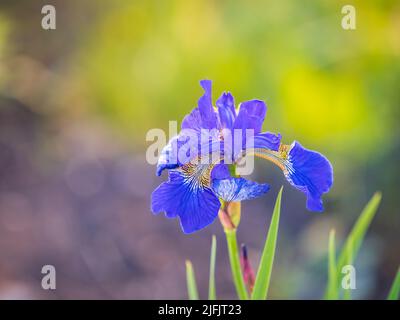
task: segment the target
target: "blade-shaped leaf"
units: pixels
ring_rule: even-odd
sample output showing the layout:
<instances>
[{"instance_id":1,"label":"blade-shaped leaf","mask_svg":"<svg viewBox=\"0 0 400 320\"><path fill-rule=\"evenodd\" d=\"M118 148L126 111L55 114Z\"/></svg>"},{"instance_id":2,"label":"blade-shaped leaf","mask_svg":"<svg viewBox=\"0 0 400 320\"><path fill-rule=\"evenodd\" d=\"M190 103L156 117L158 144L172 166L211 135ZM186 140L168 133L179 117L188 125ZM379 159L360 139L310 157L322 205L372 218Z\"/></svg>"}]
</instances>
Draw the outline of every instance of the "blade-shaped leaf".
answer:
<instances>
[{"instance_id":1,"label":"blade-shaped leaf","mask_svg":"<svg viewBox=\"0 0 400 320\"><path fill-rule=\"evenodd\" d=\"M336 259L335 238L335 230L332 229L329 234L329 253L328 274L328 289L326 297L326 299L333 300L337 300L338 298L337 276Z\"/></svg>"},{"instance_id":2,"label":"blade-shaped leaf","mask_svg":"<svg viewBox=\"0 0 400 320\"><path fill-rule=\"evenodd\" d=\"M345 254L346 258L345 265L353 265L353 245L352 243L348 246L347 250L348 250ZM352 298L352 294L351 296L352 290L351 288L346 288L348 289L343 288L343 284L342 283L343 295L343 300L351 300ZM339 273L342 275L342 282L343 280L343 274L341 269L339 269L338 272Z\"/></svg>"},{"instance_id":3,"label":"blade-shaped leaf","mask_svg":"<svg viewBox=\"0 0 400 320\"><path fill-rule=\"evenodd\" d=\"M361 214L357 220L354 226L346 240L343 246L340 254L338 259L337 268L337 274L336 278L337 282L338 289L340 285L341 273L343 267L348 264L352 264L355 260L362 243L365 235L376 213L380 203L382 196L380 192L376 192L374 195L364 208ZM327 298L329 289L329 284L328 284L325 295L325 298Z\"/></svg>"},{"instance_id":4,"label":"blade-shaped leaf","mask_svg":"<svg viewBox=\"0 0 400 320\"><path fill-rule=\"evenodd\" d=\"M268 233L257 274L254 287L252 294L252 299L257 300L266 299L268 291L272 269L274 260L278 230L280 214L281 204L281 199L283 187L282 186L277 197Z\"/></svg>"},{"instance_id":5,"label":"blade-shaped leaf","mask_svg":"<svg viewBox=\"0 0 400 320\"><path fill-rule=\"evenodd\" d=\"M216 238L213 234L211 247L210 264L209 284L209 294L208 296L209 300L216 300L216 295L215 278L215 274L216 254Z\"/></svg>"},{"instance_id":6,"label":"blade-shaped leaf","mask_svg":"<svg viewBox=\"0 0 400 320\"><path fill-rule=\"evenodd\" d=\"M186 261L186 278L187 282L188 296L190 300L198 300L199 298L197 287L196 283L195 276L193 268L191 261L187 260Z\"/></svg>"},{"instance_id":7,"label":"blade-shaped leaf","mask_svg":"<svg viewBox=\"0 0 400 320\"><path fill-rule=\"evenodd\" d=\"M387 299L390 300L397 300L399 299L400 289L400 266L398 269L394 280L388 296Z\"/></svg>"},{"instance_id":8,"label":"blade-shaped leaf","mask_svg":"<svg viewBox=\"0 0 400 320\"><path fill-rule=\"evenodd\" d=\"M338 271L340 272L343 266L348 262L355 260L363 240L366 232L369 227L371 222L374 217L379 205L381 198L381 193L377 192L374 195L365 207L362 212L353 228L348 237L344 245L338 260Z\"/></svg>"},{"instance_id":9,"label":"blade-shaped leaf","mask_svg":"<svg viewBox=\"0 0 400 320\"><path fill-rule=\"evenodd\" d=\"M245 284L240 264L239 252L238 251L236 232L236 228L232 230L225 230L227 242L229 257L232 275L232 279L233 279L238 297L241 300L248 300L248 293Z\"/></svg>"}]
</instances>

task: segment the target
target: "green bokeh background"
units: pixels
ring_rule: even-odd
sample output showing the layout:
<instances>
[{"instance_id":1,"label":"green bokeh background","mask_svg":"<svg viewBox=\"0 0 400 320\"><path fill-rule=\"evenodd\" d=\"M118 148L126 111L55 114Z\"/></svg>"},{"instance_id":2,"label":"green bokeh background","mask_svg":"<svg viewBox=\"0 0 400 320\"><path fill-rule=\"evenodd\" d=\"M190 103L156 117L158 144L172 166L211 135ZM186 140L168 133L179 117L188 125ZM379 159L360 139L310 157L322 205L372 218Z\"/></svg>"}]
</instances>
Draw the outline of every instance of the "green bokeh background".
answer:
<instances>
[{"instance_id":1,"label":"green bokeh background","mask_svg":"<svg viewBox=\"0 0 400 320\"><path fill-rule=\"evenodd\" d=\"M297 140L307 147L324 153L333 163L336 183L326 198L327 213L323 217L295 211L305 200L290 189L283 201L287 203L282 224L281 241L271 296L277 298L317 298L324 286L327 230L336 226L343 238L365 203L376 190L383 191L383 202L359 262L365 284L359 291L359 298L383 298L399 263L399 199L400 39L400 3L396 1L299 1L291 0L269 1L94 1L2 1L0 8L0 95L21 103L39 122L34 141L35 149L28 151L42 186L50 185L51 177L63 176L63 163L77 156L86 146L102 145L93 152L96 158L119 159L121 154L140 159L135 170L153 170L144 160L146 131L153 128L168 129L168 121L182 119L196 104L201 92L198 81L205 78L213 80L214 100L225 90L231 91L237 102L257 98L267 101L268 111L264 129L282 134L286 143ZM152 217L148 209L148 201L152 188L162 181L151 177L138 175L134 183L141 184L142 179L151 179L151 185L142 196L133 199L130 219L148 219L153 224L162 223L159 241L167 241L173 236L186 241L175 223ZM147 278L139 274L134 288L117 297L178 298L185 295L183 270L178 269L180 282L174 292L167 286L156 293L145 290ZM54 4L57 10L57 30L45 32L40 26L40 8L45 4ZM341 7L350 3L356 7L357 30L344 30L341 26ZM263 208L271 206L276 193L265 200L246 205L244 210L261 212L253 215L254 223L266 220ZM272 167L259 163L257 178L269 178L276 191L284 181ZM246 238L252 231L250 222L239 235L253 246L254 265L258 260L263 234L253 241ZM222 270L220 285L223 297L232 297L232 288L227 283L230 274ZM192 239L176 262L183 265L184 255L196 261L190 254L200 244ZM201 279L206 279L207 251L197 260ZM70 148L69 131L89 143ZM158 253L150 247L138 252L139 261ZM16 136L31 119L11 125ZM95 288L83 297L104 297ZM74 291L66 290L57 298L74 297ZM198 234L208 246L209 232L205 231ZM217 225L210 232L222 233ZM10 277L6 267L2 278Z\"/></svg>"}]
</instances>

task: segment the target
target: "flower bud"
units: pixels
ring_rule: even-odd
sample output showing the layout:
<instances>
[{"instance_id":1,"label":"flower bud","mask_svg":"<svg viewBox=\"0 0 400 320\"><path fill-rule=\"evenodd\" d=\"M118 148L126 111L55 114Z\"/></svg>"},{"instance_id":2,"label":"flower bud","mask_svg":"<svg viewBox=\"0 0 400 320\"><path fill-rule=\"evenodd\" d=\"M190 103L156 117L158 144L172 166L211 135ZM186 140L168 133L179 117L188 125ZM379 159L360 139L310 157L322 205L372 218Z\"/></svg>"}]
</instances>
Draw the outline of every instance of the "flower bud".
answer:
<instances>
[{"instance_id":1,"label":"flower bud","mask_svg":"<svg viewBox=\"0 0 400 320\"><path fill-rule=\"evenodd\" d=\"M223 226L225 231L230 231L235 230L238 226L240 221L241 209L241 202L226 202L224 201L221 206L221 207L219 211L219 218Z\"/></svg>"},{"instance_id":2,"label":"flower bud","mask_svg":"<svg viewBox=\"0 0 400 320\"><path fill-rule=\"evenodd\" d=\"M244 281L249 292L251 293L253 289L255 281L254 271L253 270L250 263L249 258L248 260L247 247L243 244L242 243L240 255L240 259L243 275Z\"/></svg>"}]
</instances>

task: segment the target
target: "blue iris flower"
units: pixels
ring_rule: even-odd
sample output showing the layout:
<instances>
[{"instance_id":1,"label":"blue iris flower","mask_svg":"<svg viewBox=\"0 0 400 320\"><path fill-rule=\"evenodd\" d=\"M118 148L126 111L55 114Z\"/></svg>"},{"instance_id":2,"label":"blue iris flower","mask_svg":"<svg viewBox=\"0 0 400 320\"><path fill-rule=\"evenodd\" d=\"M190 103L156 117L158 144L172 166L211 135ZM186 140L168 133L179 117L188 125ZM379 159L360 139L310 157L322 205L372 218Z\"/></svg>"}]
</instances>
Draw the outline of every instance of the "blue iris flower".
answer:
<instances>
[{"instance_id":1,"label":"blue iris flower","mask_svg":"<svg viewBox=\"0 0 400 320\"><path fill-rule=\"evenodd\" d=\"M229 93L223 93L213 107L211 93L211 80L204 80L200 82L205 94L199 99L197 107L183 119L180 133L169 141L161 152L157 166L157 175L161 175L163 170L168 169L169 179L154 190L151 201L151 208L154 214L164 212L169 219L179 217L182 228L185 233L192 233L205 227L214 221L221 206L220 199L231 202L241 201L256 198L270 190L268 184L262 184L239 177L232 177L227 164L236 163L246 155L253 155L269 160L281 168L289 183L307 195L307 208L312 211L323 211L322 195L328 192L333 182L333 170L328 160L321 154L303 147L296 141L290 145L281 144L281 135L268 132L261 132L267 109L266 104L260 100L252 100L244 102L236 110L233 96ZM210 155L215 156L210 160Z\"/></svg>"}]
</instances>

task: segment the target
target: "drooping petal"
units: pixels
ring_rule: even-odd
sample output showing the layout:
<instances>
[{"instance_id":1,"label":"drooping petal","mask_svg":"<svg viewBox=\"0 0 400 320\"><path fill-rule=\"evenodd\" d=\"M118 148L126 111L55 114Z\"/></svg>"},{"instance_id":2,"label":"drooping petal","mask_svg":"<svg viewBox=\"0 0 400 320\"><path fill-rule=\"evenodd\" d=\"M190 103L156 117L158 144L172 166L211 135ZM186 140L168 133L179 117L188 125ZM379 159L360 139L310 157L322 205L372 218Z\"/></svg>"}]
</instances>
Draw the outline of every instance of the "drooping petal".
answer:
<instances>
[{"instance_id":1,"label":"drooping petal","mask_svg":"<svg viewBox=\"0 0 400 320\"><path fill-rule=\"evenodd\" d=\"M200 149L200 141L199 134L195 130L191 129L184 129L175 137L171 138L167 145L163 148L161 152L157 164L156 173L159 177L164 169L173 169L183 165L199 155Z\"/></svg>"},{"instance_id":2,"label":"drooping petal","mask_svg":"<svg viewBox=\"0 0 400 320\"><path fill-rule=\"evenodd\" d=\"M241 103L240 106L239 112L234 124L234 128L249 129L253 129L255 135L261 132L262 127L265 117L267 109L265 102L261 100L252 100Z\"/></svg>"},{"instance_id":3,"label":"drooping petal","mask_svg":"<svg viewBox=\"0 0 400 320\"><path fill-rule=\"evenodd\" d=\"M182 172L175 170L170 170L170 180L163 183L153 192L151 202L151 208L153 213L165 212L166 216L170 218L179 217L182 229L186 233L191 233L201 229L212 223L218 215L218 211L221 203L209 187L201 187L193 185L187 177Z\"/></svg>"},{"instance_id":4,"label":"drooping petal","mask_svg":"<svg viewBox=\"0 0 400 320\"><path fill-rule=\"evenodd\" d=\"M231 129L233 126L234 122L236 118L236 114L233 96L228 92L229 93L224 92L216 102L216 107L217 105L219 115L219 119L221 126L222 129L226 128Z\"/></svg>"},{"instance_id":5,"label":"drooping petal","mask_svg":"<svg viewBox=\"0 0 400 320\"><path fill-rule=\"evenodd\" d=\"M184 165L196 158L199 158L203 164L216 164L221 162L221 158L223 154L223 143L215 134L214 130L209 130L203 131L199 134L193 129L183 129L179 134L171 139L161 152L157 164L156 173L159 177L164 169L174 169Z\"/></svg>"},{"instance_id":6,"label":"drooping petal","mask_svg":"<svg viewBox=\"0 0 400 320\"><path fill-rule=\"evenodd\" d=\"M254 138L254 148L264 148L269 149L274 151L278 151L281 141L281 134L276 134L268 132L263 132L265 133L260 133L255 135Z\"/></svg>"},{"instance_id":7,"label":"drooping petal","mask_svg":"<svg viewBox=\"0 0 400 320\"><path fill-rule=\"evenodd\" d=\"M230 178L228 179L221 179L223 180L216 179L212 181L212 187L216 195L222 199L226 201L233 202L241 201L256 198L267 192L270 188L268 184L261 184L242 178Z\"/></svg>"},{"instance_id":8,"label":"drooping petal","mask_svg":"<svg viewBox=\"0 0 400 320\"><path fill-rule=\"evenodd\" d=\"M211 224L216 218L221 205L219 200L212 191L208 188L205 189L200 191L196 194L192 193L190 197L184 199L185 203L182 206L181 213L179 214L181 226L185 234L189 234L202 229Z\"/></svg>"},{"instance_id":9,"label":"drooping petal","mask_svg":"<svg viewBox=\"0 0 400 320\"><path fill-rule=\"evenodd\" d=\"M178 136L174 136L162 150L159 157L156 168L156 176L160 176L163 171L163 170L176 168L180 165L179 164L177 160L177 150Z\"/></svg>"},{"instance_id":10,"label":"drooping petal","mask_svg":"<svg viewBox=\"0 0 400 320\"><path fill-rule=\"evenodd\" d=\"M332 166L326 157L319 153L302 147L301 144L295 141L291 146L285 162L284 161L285 168L284 172L287 179L292 185L307 195L307 208L311 211L323 211L323 206L321 197L325 193L329 191L333 183L333 171Z\"/></svg>"},{"instance_id":11,"label":"drooping petal","mask_svg":"<svg viewBox=\"0 0 400 320\"><path fill-rule=\"evenodd\" d=\"M217 115L213 108L212 101L212 97L211 90L212 82L209 80L201 80L200 84L204 90L204 94L198 101L198 108L201 118L201 127L205 129L212 129L217 128Z\"/></svg>"}]
</instances>

